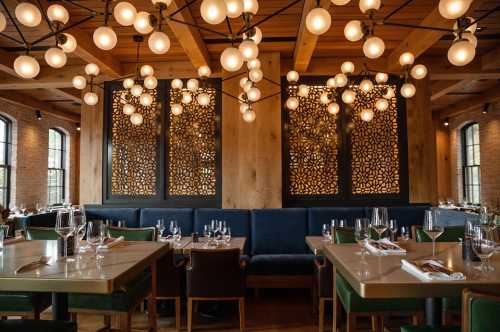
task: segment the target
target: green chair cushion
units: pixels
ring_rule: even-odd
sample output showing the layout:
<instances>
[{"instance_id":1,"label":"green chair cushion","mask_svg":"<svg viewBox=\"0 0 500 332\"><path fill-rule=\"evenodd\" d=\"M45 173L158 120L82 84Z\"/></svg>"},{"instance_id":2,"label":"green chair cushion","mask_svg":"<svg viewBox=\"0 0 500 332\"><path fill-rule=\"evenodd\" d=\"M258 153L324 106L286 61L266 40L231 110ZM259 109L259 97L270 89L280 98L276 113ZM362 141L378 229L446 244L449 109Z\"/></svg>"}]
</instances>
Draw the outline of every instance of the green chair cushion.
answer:
<instances>
[{"instance_id":1,"label":"green chair cushion","mask_svg":"<svg viewBox=\"0 0 500 332\"><path fill-rule=\"evenodd\" d=\"M460 238L464 238L464 226L454 226L452 227L446 227L442 235L436 239L436 242L458 242ZM432 242L431 238L420 228L416 228L416 242Z\"/></svg>"},{"instance_id":2,"label":"green chair cushion","mask_svg":"<svg viewBox=\"0 0 500 332\"><path fill-rule=\"evenodd\" d=\"M442 309L446 311L461 312L462 305L462 301L460 297L446 297L442 298Z\"/></svg>"},{"instance_id":3,"label":"green chair cushion","mask_svg":"<svg viewBox=\"0 0 500 332\"><path fill-rule=\"evenodd\" d=\"M335 235L335 243L340 244L352 243L356 243L355 235L353 229L345 228L336 228L334 233Z\"/></svg>"},{"instance_id":4,"label":"green chair cushion","mask_svg":"<svg viewBox=\"0 0 500 332\"><path fill-rule=\"evenodd\" d=\"M60 237L58 235L53 228L32 228L28 227L26 230L26 236L27 240L56 240Z\"/></svg>"},{"instance_id":5,"label":"green chair cushion","mask_svg":"<svg viewBox=\"0 0 500 332\"><path fill-rule=\"evenodd\" d=\"M336 273L336 287L339 298L347 312L372 312L395 311L405 312L416 311L424 311L424 300L420 299L369 299L361 298L340 273Z\"/></svg>"},{"instance_id":6,"label":"green chair cushion","mask_svg":"<svg viewBox=\"0 0 500 332\"><path fill-rule=\"evenodd\" d=\"M0 294L0 312L32 312L36 309L42 311L48 307L51 303L51 293L42 293L20 292L1 291Z\"/></svg>"},{"instance_id":7,"label":"green chair cushion","mask_svg":"<svg viewBox=\"0 0 500 332\"><path fill-rule=\"evenodd\" d=\"M153 241L155 236L155 229L153 228L134 229L128 228L109 228L109 232L111 236L116 238L122 236L123 236L126 241Z\"/></svg>"},{"instance_id":8,"label":"green chair cushion","mask_svg":"<svg viewBox=\"0 0 500 332\"><path fill-rule=\"evenodd\" d=\"M439 327L423 326L402 326L401 328L401 332L460 332L461 330L459 326L443 326Z\"/></svg>"},{"instance_id":9,"label":"green chair cushion","mask_svg":"<svg viewBox=\"0 0 500 332\"><path fill-rule=\"evenodd\" d=\"M499 332L499 324L496 319L500 314L500 301L486 298L473 298L470 305L470 309L469 332Z\"/></svg>"},{"instance_id":10,"label":"green chair cushion","mask_svg":"<svg viewBox=\"0 0 500 332\"><path fill-rule=\"evenodd\" d=\"M144 272L126 285L123 290L113 292L112 294L91 294L75 293L69 294L69 309L83 309L99 311L108 311L127 312L135 306L142 299L148 295L151 289L151 272Z\"/></svg>"}]
</instances>

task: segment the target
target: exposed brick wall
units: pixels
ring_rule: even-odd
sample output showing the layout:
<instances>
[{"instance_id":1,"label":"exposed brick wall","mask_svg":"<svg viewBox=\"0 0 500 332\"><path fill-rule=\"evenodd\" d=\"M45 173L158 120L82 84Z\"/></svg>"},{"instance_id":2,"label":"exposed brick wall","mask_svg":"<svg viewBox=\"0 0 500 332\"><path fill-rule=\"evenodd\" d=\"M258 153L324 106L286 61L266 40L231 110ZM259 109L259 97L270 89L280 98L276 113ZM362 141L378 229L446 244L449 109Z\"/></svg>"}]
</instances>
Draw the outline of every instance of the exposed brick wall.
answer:
<instances>
[{"instance_id":1,"label":"exposed brick wall","mask_svg":"<svg viewBox=\"0 0 500 332\"><path fill-rule=\"evenodd\" d=\"M496 207L500 202L500 104L496 104L488 114L482 114L481 109L465 113L450 119L450 154L451 176L451 192L455 201L460 202L463 200L462 180L462 171L461 138L460 129L465 125L472 122L477 122L479 125L480 141L481 197L482 204L489 206Z\"/></svg>"},{"instance_id":2,"label":"exposed brick wall","mask_svg":"<svg viewBox=\"0 0 500 332\"><path fill-rule=\"evenodd\" d=\"M37 201L46 205L47 195L48 141L48 132L50 128L58 128L67 134L66 139L68 154L66 169L68 170L66 177L66 196L73 204L78 203L78 178L79 134L74 123L62 120L42 112L43 117L42 121L38 121L33 110L0 100L0 114L10 118L13 124L12 137L12 155L11 202L17 205L24 204L28 207L34 206Z\"/></svg>"}]
</instances>

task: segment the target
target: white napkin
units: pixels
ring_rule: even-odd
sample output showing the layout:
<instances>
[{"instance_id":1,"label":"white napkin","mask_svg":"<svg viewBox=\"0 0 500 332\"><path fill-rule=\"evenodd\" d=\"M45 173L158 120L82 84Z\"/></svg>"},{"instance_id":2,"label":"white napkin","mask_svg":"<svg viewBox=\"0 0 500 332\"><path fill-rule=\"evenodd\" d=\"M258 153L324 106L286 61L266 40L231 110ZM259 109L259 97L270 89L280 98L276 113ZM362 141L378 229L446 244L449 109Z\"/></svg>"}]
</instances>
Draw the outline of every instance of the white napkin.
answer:
<instances>
[{"instance_id":1,"label":"white napkin","mask_svg":"<svg viewBox=\"0 0 500 332\"><path fill-rule=\"evenodd\" d=\"M438 280L442 281L465 280L466 278L463 273L459 272L454 272L445 266L439 261L435 260L428 260L410 261L403 259L401 261L402 265L402 269L411 274L424 281L434 281ZM423 264L427 265L431 265L438 271L426 271L425 272L426 268L422 269ZM441 268L442 272L439 271Z\"/></svg>"},{"instance_id":2,"label":"white napkin","mask_svg":"<svg viewBox=\"0 0 500 332\"><path fill-rule=\"evenodd\" d=\"M104 250L109 249L115 246L124 241L124 237L122 236L119 237L114 239L108 239L106 243L103 244L98 246L98 249Z\"/></svg>"},{"instance_id":3,"label":"white napkin","mask_svg":"<svg viewBox=\"0 0 500 332\"><path fill-rule=\"evenodd\" d=\"M406 254L406 250L404 249L392 242L387 239L380 239L382 240L374 241L376 240L371 240L367 241L365 245L368 250L372 253L376 254L377 255L404 255ZM377 247L378 246L382 246L387 247L386 249L382 249Z\"/></svg>"}]
</instances>

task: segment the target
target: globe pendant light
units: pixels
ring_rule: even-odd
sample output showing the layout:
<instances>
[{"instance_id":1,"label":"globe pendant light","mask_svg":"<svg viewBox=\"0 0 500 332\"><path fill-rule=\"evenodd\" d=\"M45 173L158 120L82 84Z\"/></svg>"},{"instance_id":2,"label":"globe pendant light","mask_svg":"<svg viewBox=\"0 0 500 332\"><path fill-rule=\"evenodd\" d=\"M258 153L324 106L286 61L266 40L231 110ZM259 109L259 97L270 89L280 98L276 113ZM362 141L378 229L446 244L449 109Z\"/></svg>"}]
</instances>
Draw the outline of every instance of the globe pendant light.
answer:
<instances>
[{"instance_id":1,"label":"globe pendant light","mask_svg":"<svg viewBox=\"0 0 500 332\"><path fill-rule=\"evenodd\" d=\"M362 39L364 35L361 21L357 20L352 20L347 23L344 29L344 35L346 39L352 42L356 42Z\"/></svg>"},{"instance_id":2,"label":"globe pendant light","mask_svg":"<svg viewBox=\"0 0 500 332\"><path fill-rule=\"evenodd\" d=\"M134 85L135 82L134 81L132 78L127 78L125 79L124 79L123 83L123 87L128 90L129 89L131 89Z\"/></svg>"},{"instance_id":3,"label":"globe pendant light","mask_svg":"<svg viewBox=\"0 0 500 332\"><path fill-rule=\"evenodd\" d=\"M297 71L293 71L293 70L288 72L286 77L288 82L290 83L294 83L298 82L299 78L299 73Z\"/></svg>"},{"instance_id":4,"label":"globe pendant light","mask_svg":"<svg viewBox=\"0 0 500 332\"><path fill-rule=\"evenodd\" d=\"M416 64L418 65L413 66L410 73L413 78L418 80L421 79L425 78L428 72L428 71L425 65L420 64Z\"/></svg>"},{"instance_id":5,"label":"globe pendant light","mask_svg":"<svg viewBox=\"0 0 500 332\"><path fill-rule=\"evenodd\" d=\"M130 92L133 96L138 97L140 97L143 91L143 87L141 85L137 84L135 84L130 90Z\"/></svg>"},{"instance_id":6,"label":"globe pendant light","mask_svg":"<svg viewBox=\"0 0 500 332\"><path fill-rule=\"evenodd\" d=\"M372 121L374 114L373 110L369 109L363 109L360 114L360 117L362 121L368 122Z\"/></svg>"},{"instance_id":7,"label":"globe pendant light","mask_svg":"<svg viewBox=\"0 0 500 332\"><path fill-rule=\"evenodd\" d=\"M248 77L244 76L246 77L242 77L239 82L240 87L243 88L244 88L246 84L249 80Z\"/></svg>"},{"instance_id":8,"label":"globe pendant light","mask_svg":"<svg viewBox=\"0 0 500 332\"><path fill-rule=\"evenodd\" d=\"M477 46L478 41L474 34L469 32L463 32L461 36L462 38L467 40L472 44L475 49ZM458 40L460 38L456 37L458 38L454 40Z\"/></svg>"},{"instance_id":9,"label":"globe pendant light","mask_svg":"<svg viewBox=\"0 0 500 332\"><path fill-rule=\"evenodd\" d=\"M154 28L151 26L149 18L150 14L146 12L142 11L137 13L135 20L133 24L136 31L142 34L148 34L152 32Z\"/></svg>"},{"instance_id":10,"label":"globe pendant light","mask_svg":"<svg viewBox=\"0 0 500 332\"><path fill-rule=\"evenodd\" d=\"M460 39L453 42L452 46L448 50L447 56L450 63L456 66L464 66L470 63L474 59L476 50L474 46L466 39Z\"/></svg>"},{"instance_id":11,"label":"globe pendant light","mask_svg":"<svg viewBox=\"0 0 500 332\"><path fill-rule=\"evenodd\" d=\"M258 2L257 0L243 0L243 12L246 13L250 13L254 15L256 15L258 11L259 7Z\"/></svg>"},{"instance_id":12,"label":"globe pendant light","mask_svg":"<svg viewBox=\"0 0 500 332\"><path fill-rule=\"evenodd\" d=\"M171 111L173 115L179 115L183 112L183 108L182 105L178 104L173 104L171 107Z\"/></svg>"},{"instance_id":13,"label":"globe pendant light","mask_svg":"<svg viewBox=\"0 0 500 332\"><path fill-rule=\"evenodd\" d=\"M251 107L246 103L242 103L240 106L240 113L243 114Z\"/></svg>"},{"instance_id":14,"label":"globe pendant light","mask_svg":"<svg viewBox=\"0 0 500 332\"><path fill-rule=\"evenodd\" d=\"M137 15L137 11L135 7L131 4L127 2L119 2L114 8L113 14L115 19L120 25L125 26L129 26L133 25Z\"/></svg>"},{"instance_id":15,"label":"globe pendant light","mask_svg":"<svg viewBox=\"0 0 500 332\"><path fill-rule=\"evenodd\" d=\"M65 7L62 6L58 4L52 4L54 5L50 5L47 9L47 18L52 22L56 22L60 23L65 24L69 21L69 14Z\"/></svg>"},{"instance_id":16,"label":"globe pendant light","mask_svg":"<svg viewBox=\"0 0 500 332\"><path fill-rule=\"evenodd\" d=\"M154 70L152 66L148 65L142 65L140 69L140 74L143 78L144 77L150 76L154 74Z\"/></svg>"},{"instance_id":17,"label":"globe pendant light","mask_svg":"<svg viewBox=\"0 0 500 332\"><path fill-rule=\"evenodd\" d=\"M251 80L247 80L243 87L243 90L245 93L249 93L248 92L253 86L253 82Z\"/></svg>"},{"instance_id":18,"label":"globe pendant light","mask_svg":"<svg viewBox=\"0 0 500 332\"><path fill-rule=\"evenodd\" d=\"M210 68L211 67L209 67L205 65L198 68L198 75L202 78L207 78L211 76L212 72Z\"/></svg>"},{"instance_id":19,"label":"globe pendant light","mask_svg":"<svg viewBox=\"0 0 500 332\"><path fill-rule=\"evenodd\" d=\"M243 9L243 4L242 0L225 0L227 17L232 18L237 18L242 15Z\"/></svg>"},{"instance_id":20,"label":"globe pendant light","mask_svg":"<svg viewBox=\"0 0 500 332\"><path fill-rule=\"evenodd\" d=\"M201 15L205 22L214 25L222 23L226 19L227 9L226 5L224 0L203 0L200 7L200 11Z\"/></svg>"},{"instance_id":21,"label":"globe pendant light","mask_svg":"<svg viewBox=\"0 0 500 332\"><path fill-rule=\"evenodd\" d=\"M380 111L384 111L388 109L389 105L388 100L384 98L380 98L376 101L375 105L376 109Z\"/></svg>"},{"instance_id":22,"label":"globe pendant light","mask_svg":"<svg viewBox=\"0 0 500 332\"><path fill-rule=\"evenodd\" d=\"M0 13L0 33L4 31L7 25L7 23L5 15L1 12Z\"/></svg>"},{"instance_id":23,"label":"globe pendant light","mask_svg":"<svg viewBox=\"0 0 500 332\"><path fill-rule=\"evenodd\" d=\"M243 115L243 120L248 123L255 121L256 117L256 115L254 111L249 109Z\"/></svg>"},{"instance_id":24,"label":"globe pendant light","mask_svg":"<svg viewBox=\"0 0 500 332\"><path fill-rule=\"evenodd\" d=\"M132 105L127 103L127 104L124 105L122 110L124 114L129 116L133 114L135 111L135 106Z\"/></svg>"},{"instance_id":25,"label":"globe pendant light","mask_svg":"<svg viewBox=\"0 0 500 332\"><path fill-rule=\"evenodd\" d=\"M335 115L339 113L340 109L338 103L334 102L329 104L327 109L330 114Z\"/></svg>"},{"instance_id":26,"label":"globe pendant light","mask_svg":"<svg viewBox=\"0 0 500 332\"><path fill-rule=\"evenodd\" d=\"M385 47L384 41L380 38L375 36L370 36L372 37L367 38L363 45L363 51L365 56L371 59L374 59L380 57L384 53Z\"/></svg>"},{"instance_id":27,"label":"globe pendant light","mask_svg":"<svg viewBox=\"0 0 500 332\"><path fill-rule=\"evenodd\" d=\"M142 124L143 122L143 116L139 113L134 113L130 116L130 120L133 125L137 126Z\"/></svg>"},{"instance_id":28,"label":"globe pendant light","mask_svg":"<svg viewBox=\"0 0 500 332\"><path fill-rule=\"evenodd\" d=\"M348 80L346 75L342 73L338 73L340 74L336 74L334 78L336 87L340 87L339 88L346 86L348 82Z\"/></svg>"},{"instance_id":29,"label":"globe pendant light","mask_svg":"<svg viewBox=\"0 0 500 332\"><path fill-rule=\"evenodd\" d=\"M261 67L261 63L259 59L254 59L247 62L247 68L250 70L256 69L260 69Z\"/></svg>"},{"instance_id":30,"label":"globe pendant light","mask_svg":"<svg viewBox=\"0 0 500 332\"><path fill-rule=\"evenodd\" d=\"M76 75L78 76L73 77L72 82L73 87L77 89L82 90L87 86L87 83L86 78L80 75Z\"/></svg>"},{"instance_id":31,"label":"globe pendant light","mask_svg":"<svg viewBox=\"0 0 500 332\"><path fill-rule=\"evenodd\" d=\"M330 103L330 100L328 96L328 93L324 92L320 95L320 103L324 105L326 105Z\"/></svg>"},{"instance_id":32,"label":"globe pendant light","mask_svg":"<svg viewBox=\"0 0 500 332\"><path fill-rule=\"evenodd\" d=\"M97 94L93 92L89 91L91 92L86 92L84 95L84 100L85 104L90 105L88 106L93 106L97 104L99 99Z\"/></svg>"},{"instance_id":33,"label":"globe pendant light","mask_svg":"<svg viewBox=\"0 0 500 332\"><path fill-rule=\"evenodd\" d=\"M66 64L67 60L66 54L59 48L55 47L51 48L50 48L46 51L44 56L45 60L50 67L55 68L61 68Z\"/></svg>"},{"instance_id":34,"label":"globe pendant light","mask_svg":"<svg viewBox=\"0 0 500 332\"><path fill-rule=\"evenodd\" d=\"M386 92L383 97L386 99L391 99L395 97L395 93L393 88L389 87L388 87Z\"/></svg>"},{"instance_id":35,"label":"globe pendant light","mask_svg":"<svg viewBox=\"0 0 500 332\"><path fill-rule=\"evenodd\" d=\"M254 59L257 58L258 54L259 54L259 50L256 44L253 40L247 39L242 42L239 46L239 52L240 50L242 56L245 61L249 61Z\"/></svg>"},{"instance_id":36,"label":"globe pendant light","mask_svg":"<svg viewBox=\"0 0 500 332\"><path fill-rule=\"evenodd\" d=\"M182 80L178 79L173 79L171 83L171 87L176 90L179 90L183 88L183 84Z\"/></svg>"},{"instance_id":37,"label":"globe pendant light","mask_svg":"<svg viewBox=\"0 0 500 332\"><path fill-rule=\"evenodd\" d=\"M261 92L258 88L254 87L252 87L247 93L248 100L255 102L259 100L261 96Z\"/></svg>"},{"instance_id":38,"label":"globe pendant light","mask_svg":"<svg viewBox=\"0 0 500 332\"><path fill-rule=\"evenodd\" d=\"M170 5L172 1L173 0L151 0L154 5L158 4L162 4L166 6L166 7L170 6Z\"/></svg>"},{"instance_id":39,"label":"globe pendant light","mask_svg":"<svg viewBox=\"0 0 500 332\"><path fill-rule=\"evenodd\" d=\"M338 6L342 6L345 5L351 1L352 0L331 0L332 3Z\"/></svg>"},{"instance_id":40,"label":"globe pendant light","mask_svg":"<svg viewBox=\"0 0 500 332\"><path fill-rule=\"evenodd\" d=\"M254 32L253 36L250 37L247 33L243 33L243 39L250 39L254 41L257 45L262 41L262 37L263 37L261 29L257 27L254 27Z\"/></svg>"},{"instance_id":41,"label":"globe pendant light","mask_svg":"<svg viewBox=\"0 0 500 332\"><path fill-rule=\"evenodd\" d=\"M406 83L402 85L401 90L401 95L405 98L410 98L414 96L416 92L416 90L415 86L411 83Z\"/></svg>"},{"instance_id":42,"label":"globe pendant light","mask_svg":"<svg viewBox=\"0 0 500 332\"><path fill-rule=\"evenodd\" d=\"M15 9L15 16L18 21L25 26L30 27L34 27L38 26L41 22L42 16L39 8L32 4L27 2L22 2L17 5Z\"/></svg>"},{"instance_id":43,"label":"globe pendant light","mask_svg":"<svg viewBox=\"0 0 500 332\"><path fill-rule=\"evenodd\" d=\"M160 31L156 31L149 36L148 41L148 45L151 51L155 54L164 54L168 52L170 48L171 44L169 37L165 33Z\"/></svg>"},{"instance_id":44,"label":"globe pendant light","mask_svg":"<svg viewBox=\"0 0 500 332\"><path fill-rule=\"evenodd\" d=\"M263 74L262 70L258 69L253 69L249 72L249 76L250 80L256 83L260 82L263 78Z\"/></svg>"},{"instance_id":45,"label":"globe pendant light","mask_svg":"<svg viewBox=\"0 0 500 332\"><path fill-rule=\"evenodd\" d=\"M199 87L199 83L197 79L189 79L187 83L187 89L191 91L192 92L196 92L196 89L197 91Z\"/></svg>"},{"instance_id":46,"label":"globe pendant light","mask_svg":"<svg viewBox=\"0 0 500 332\"><path fill-rule=\"evenodd\" d=\"M380 72L376 74L375 79L378 84L386 83L388 80L388 74Z\"/></svg>"},{"instance_id":47,"label":"globe pendant light","mask_svg":"<svg viewBox=\"0 0 500 332\"><path fill-rule=\"evenodd\" d=\"M362 13L367 13L370 11L375 11L380 9L381 4L381 0L360 0L359 5L359 7Z\"/></svg>"},{"instance_id":48,"label":"globe pendant light","mask_svg":"<svg viewBox=\"0 0 500 332\"><path fill-rule=\"evenodd\" d=\"M444 18L449 19L456 19L464 15L468 10L473 0L440 0L438 8L439 12Z\"/></svg>"},{"instance_id":49,"label":"globe pendant light","mask_svg":"<svg viewBox=\"0 0 500 332\"><path fill-rule=\"evenodd\" d=\"M156 88L158 84L158 83L157 79L153 76L149 76L144 79L144 85L147 89L151 90Z\"/></svg>"},{"instance_id":50,"label":"globe pendant light","mask_svg":"<svg viewBox=\"0 0 500 332\"><path fill-rule=\"evenodd\" d=\"M192 102L192 95L188 92L183 92L181 101L182 103L187 105L188 104Z\"/></svg>"},{"instance_id":51,"label":"globe pendant light","mask_svg":"<svg viewBox=\"0 0 500 332\"><path fill-rule=\"evenodd\" d=\"M347 74L352 74L354 72L355 68L354 64L353 63L349 61L346 61L342 63L341 68L342 73Z\"/></svg>"},{"instance_id":52,"label":"globe pendant light","mask_svg":"<svg viewBox=\"0 0 500 332\"><path fill-rule=\"evenodd\" d=\"M116 34L112 28L108 26L101 26L94 31L93 36L93 40L95 44L99 49L104 50L110 50L114 48L116 46L117 42L117 38Z\"/></svg>"},{"instance_id":53,"label":"globe pendant light","mask_svg":"<svg viewBox=\"0 0 500 332\"><path fill-rule=\"evenodd\" d=\"M353 90L347 89L342 94L342 98L343 102L347 104L351 104L355 101L356 95L356 94Z\"/></svg>"},{"instance_id":54,"label":"globe pendant light","mask_svg":"<svg viewBox=\"0 0 500 332\"><path fill-rule=\"evenodd\" d=\"M153 97L148 93L142 93L140 96L139 101L142 106L147 107L151 106L151 105L153 102Z\"/></svg>"},{"instance_id":55,"label":"globe pendant light","mask_svg":"<svg viewBox=\"0 0 500 332\"><path fill-rule=\"evenodd\" d=\"M326 85L328 88L332 89L337 87L336 84L335 78L332 77L327 80Z\"/></svg>"},{"instance_id":56,"label":"globe pendant light","mask_svg":"<svg viewBox=\"0 0 500 332\"><path fill-rule=\"evenodd\" d=\"M299 104L299 102L297 98L295 97L289 97L286 102L286 107L291 110L296 110L298 108Z\"/></svg>"},{"instance_id":57,"label":"globe pendant light","mask_svg":"<svg viewBox=\"0 0 500 332\"><path fill-rule=\"evenodd\" d=\"M243 58L239 50L235 48L231 47L227 47L222 53L220 59L222 67L226 70L230 72L238 71L242 66L243 64Z\"/></svg>"},{"instance_id":58,"label":"globe pendant light","mask_svg":"<svg viewBox=\"0 0 500 332\"><path fill-rule=\"evenodd\" d=\"M210 96L206 93L200 93L196 98L198 103L202 106L205 107L209 105L210 103Z\"/></svg>"},{"instance_id":59,"label":"globe pendant light","mask_svg":"<svg viewBox=\"0 0 500 332\"><path fill-rule=\"evenodd\" d=\"M75 51L77 47L77 42L74 36L68 33L63 33L63 34L65 37L65 41L63 44L59 44L58 42L58 46L66 53L71 53Z\"/></svg>"},{"instance_id":60,"label":"globe pendant light","mask_svg":"<svg viewBox=\"0 0 500 332\"><path fill-rule=\"evenodd\" d=\"M409 52L405 52L401 54L399 58L399 62L402 67L409 66L413 64L415 59L413 53Z\"/></svg>"},{"instance_id":61,"label":"globe pendant light","mask_svg":"<svg viewBox=\"0 0 500 332\"><path fill-rule=\"evenodd\" d=\"M309 94L309 87L307 85L303 84L299 86L298 89L297 95L300 97L307 98Z\"/></svg>"},{"instance_id":62,"label":"globe pendant light","mask_svg":"<svg viewBox=\"0 0 500 332\"><path fill-rule=\"evenodd\" d=\"M306 27L309 32L314 35L319 35L323 34L328 31L331 25L331 17L329 13L326 9L317 7L319 8L315 8L308 13L306 17Z\"/></svg>"},{"instance_id":63,"label":"globe pendant light","mask_svg":"<svg viewBox=\"0 0 500 332\"><path fill-rule=\"evenodd\" d=\"M365 93L369 93L373 88L374 87L372 81L368 79L365 79L361 81L359 85L360 90L364 92Z\"/></svg>"}]
</instances>

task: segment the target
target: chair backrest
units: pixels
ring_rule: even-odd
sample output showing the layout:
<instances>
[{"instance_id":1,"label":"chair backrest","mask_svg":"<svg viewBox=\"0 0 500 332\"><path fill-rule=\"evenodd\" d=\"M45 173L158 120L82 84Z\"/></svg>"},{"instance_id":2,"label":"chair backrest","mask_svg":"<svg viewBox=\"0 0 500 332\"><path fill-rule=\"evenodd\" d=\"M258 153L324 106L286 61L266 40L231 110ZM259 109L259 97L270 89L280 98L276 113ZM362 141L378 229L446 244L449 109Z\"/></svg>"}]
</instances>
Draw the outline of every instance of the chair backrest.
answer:
<instances>
[{"instance_id":1,"label":"chair backrest","mask_svg":"<svg viewBox=\"0 0 500 332\"><path fill-rule=\"evenodd\" d=\"M474 292L465 288L462 298L463 303L462 308L462 324L463 332L497 332L499 329L499 325L496 319L500 314L500 296Z\"/></svg>"},{"instance_id":2,"label":"chair backrest","mask_svg":"<svg viewBox=\"0 0 500 332\"><path fill-rule=\"evenodd\" d=\"M465 230L464 226L454 226L452 227L445 227L443 234L436 239L436 242L458 242L460 238L464 239L464 230ZM414 230L415 240L417 242L431 242L431 239L424 231L421 226L415 226L411 228Z\"/></svg>"},{"instance_id":3,"label":"chair backrest","mask_svg":"<svg viewBox=\"0 0 500 332\"><path fill-rule=\"evenodd\" d=\"M54 228L44 227L28 227L26 230L26 239L29 240L57 240L59 237L57 233Z\"/></svg>"},{"instance_id":4,"label":"chair backrest","mask_svg":"<svg viewBox=\"0 0 500 332\"><path fill-rule=\"evenodd\" d=\"M245 285L244 278L240 263L240 253L239 249L223 249L219 250L192 250L191 255L190 266L187 272L187 288L189 297L221 298L234 297L240 297L244 296Z\"/></svg>"},{"instance_id":5,"label":"chair backrest","mask_svg":"<svg viewBox=\"0 0 500 332\"><path fill-rule=\"evenodd\" d=\"M182 281L184 278L184 266L183 262L179 268L175 262L174 250L170 250L158 260L157 265L157 297L166 297L168 298L180 296L182 292Z\"/></svg>"},{"instance_id":6,"label":"chair backrest","mask_svg":"<svg viewBox=\"0 0 500 332\"><path fill-rule=\"evenodd\" d=\"M123 236L126 241L154 241L156 238L156 231L155 227L135 228L131 228L109 227L109 233L112 237L116 238L122 236Z\"/></svg>"}]
</instances>

